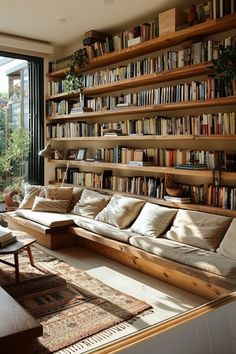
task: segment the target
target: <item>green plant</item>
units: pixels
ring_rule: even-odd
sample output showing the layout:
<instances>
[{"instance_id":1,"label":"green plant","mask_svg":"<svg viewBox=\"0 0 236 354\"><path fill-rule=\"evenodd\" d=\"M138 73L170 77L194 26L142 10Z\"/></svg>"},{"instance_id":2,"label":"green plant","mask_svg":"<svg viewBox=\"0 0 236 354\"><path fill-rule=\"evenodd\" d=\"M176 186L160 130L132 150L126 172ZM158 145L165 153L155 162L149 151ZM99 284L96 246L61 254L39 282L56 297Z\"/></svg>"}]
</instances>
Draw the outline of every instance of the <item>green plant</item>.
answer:
<instances>
[{"instance_id":1,"label":"green plant","mask_svg":"<svg viewBox=\"0 0 236 354\"><path fill-rule=\"evenodd\" d=\"M21 189L24 181L24 175L25 161L28 156L29 151L30 137L28 130L22 127L13 127L6 143L6 147L0 154L0 184L5 187L9 186L14 189Z\"/></svg>"},{"instance_id":2,"label":"green plant","mask_svg":"<svg viewBox=\"0 0 236 354\"><path fill-rule=\"evenodd\" d=\"M76 65L80 67L78 68L82 68L87 64L88 60L87 52L85 48L82 48L78 49L75 53L74 51L73 58L73 65Z\"/></svg>"},{"instance_id":3,"label":"green plant","mask_svg":"<svg viewBox=\"0 0 236 354\"><path fill-rule=\"evenodd\" d=\"M77 74L73 71L66 75L64 82L65 90L65 91L69 93L75 93L82 92L83 90L83 78L82 74Z\"/></svg>"},{"instance_id":4,"label":"green plant","mask_svg":"<svg viewBox=\"0 0 236 354\"><path fill-rule=\"evenodd\" d=\"M226 80L226 81L230 82L236 78L236 44L232 45L229 45L225 47L221 44L219 48L220 49L220 53L218 58L212 60L212 65L208 66L211 70L211 72L209 76L214 78Z\"/></svg>"}]
</instances>

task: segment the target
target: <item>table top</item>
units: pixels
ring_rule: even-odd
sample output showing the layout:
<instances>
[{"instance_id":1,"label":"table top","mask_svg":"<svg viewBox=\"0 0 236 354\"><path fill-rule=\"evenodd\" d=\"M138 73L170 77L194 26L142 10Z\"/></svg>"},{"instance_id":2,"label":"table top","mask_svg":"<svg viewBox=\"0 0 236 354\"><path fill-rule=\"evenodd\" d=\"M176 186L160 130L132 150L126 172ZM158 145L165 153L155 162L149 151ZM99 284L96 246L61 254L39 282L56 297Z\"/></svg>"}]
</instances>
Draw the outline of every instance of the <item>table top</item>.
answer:
<instances>
[{"instance_id":1,"label":"table top","mask_svg":"<svg viewBox=\"0 0 236 354\"><path fill-rule=\"evenodd\" d=\"M5 254L13 254L18 252L22 249L30 245L36 241L34 238L27 234L26 233L22 234L22 232L20 235L18 231L12 231L13 235L14 235L17 237L17 241L14 242L6 246L0 248L0 255Z\"/></svg>"}]
</instances>

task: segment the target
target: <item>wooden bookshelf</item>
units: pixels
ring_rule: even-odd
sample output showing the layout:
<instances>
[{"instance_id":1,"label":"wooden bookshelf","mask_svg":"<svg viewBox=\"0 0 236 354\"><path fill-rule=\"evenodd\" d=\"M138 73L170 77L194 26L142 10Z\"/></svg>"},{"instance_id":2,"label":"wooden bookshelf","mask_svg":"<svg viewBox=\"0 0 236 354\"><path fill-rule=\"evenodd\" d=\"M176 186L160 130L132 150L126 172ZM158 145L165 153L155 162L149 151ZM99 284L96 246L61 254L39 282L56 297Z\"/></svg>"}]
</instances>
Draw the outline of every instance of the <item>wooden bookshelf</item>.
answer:
<instances>
[{"instance_id":1,"label":"wooden bookshelf","mask_svg":"<svg viewBox=\"0 0 236 354\"><path fill-rule=\"evenodd\" d=\"M93 59L87 64L83 70L77 69L77 72L83 72L93 70L105 66L114 64L119 62L148 54L158 50L170 47L181 43L192 38L203 37L222 32L235 28L236 18L236 13L226 16L215 20L210 20L182 30L169 34L165 35L149 40L137 45L114 52L105 54L102 56ZM64 77L66 73L71 69L67 67L50 73L49 72L48 76L55 79Z\"/></svg>"}]
</instances>

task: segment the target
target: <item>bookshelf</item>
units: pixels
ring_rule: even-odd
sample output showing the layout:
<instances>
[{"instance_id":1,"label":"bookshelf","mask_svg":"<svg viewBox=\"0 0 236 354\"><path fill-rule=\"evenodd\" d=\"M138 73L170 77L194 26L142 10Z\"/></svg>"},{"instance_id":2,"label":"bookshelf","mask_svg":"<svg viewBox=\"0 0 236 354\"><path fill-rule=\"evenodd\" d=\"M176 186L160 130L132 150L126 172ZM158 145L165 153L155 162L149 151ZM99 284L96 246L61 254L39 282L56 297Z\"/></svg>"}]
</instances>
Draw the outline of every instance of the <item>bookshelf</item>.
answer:
<instances>
[{"instance_id":1,"label":"bookshelf","mask_svg":"<svg viewBox=\"0 0 236 354\"><path fill-rule=\"evenodd\" d=\"M120 107L111 106L110 109L71 114L58 114L54 112L47 115L46 120L48 134L47 138L60 150L79 149L87 148L89 161L69 160L70 168L78 168L81 173L93 174L100 185L88 185L86 187L106 189L105 185L100 178L105 171L111 171L113 183L125 179L129 181L133 178L133 184L143 183L144 176L163 182L168 174L173 176L175 184L181 184L191 191L196 187L202 188L205 197L203 208L213 208L222 207L218 201L212 201L208 194L213 192L209 192L216 178L220 173L220 187L225 187L228 193L232 194L231 204L224 204L222 208L236 209L236 172L224 170L202 170L178 169L172 166L133 166L128 164L103 161L92 161L98 149L111 150L118 145L128 149L164 149L174 151L178 149L197 151L236 151L236 119L235 115L236 95L223 97L187 99L182 101ZM164 51L177 46L181 46L182 42L203 40L217 34L223 35L235 30L236 13L224 17L208 21L170 34L161 36L119 51L105 54L99 57L91 59L83 69L75 68L75 72L93 73L100 69L116 67L120 63L128 63L138 58L151 55L159 51ZM154 72L103 84L86 87L83 92L84 96L95 100L99 97L103 98L111 96L111 100L122 92L126 95L135 94L143 90L153 90L171 85L185 85L185 91L189 82L202 80L208 82L210 60L165 71L160 73ZM211 115L215 117L220 114L225 115L227 122L229 114L233 116L229 134L228 127L221 135L217 131L213 133L177 134L163 134L103 135L100 131L102 125L117 123L122 124L130 120L145 120L154 117L156 121L168 119L174 117L198 116L199 123L204 115ZM76 99L80 94L68 94L63 92L56 94L50 94L46 100L49 105L55 105L62 100ZM87 133L63 136L66 124L72 127L83 123ZM62 80L71 69L67 67L48 74L48 78L53 81ZM56 160L50 159L48 162L52 169L61 168L62 174L68 160ZM93 131L95 126L96 133L87 134L88 125ZM163 194L160 199L166 206L169 202L163 200ZM58 183L54 179L49 183ZM51 133L53 128L57 133ZM189 91L193 89L189 85ZM126 193L130 193L127 187Z\"/></svg>"}]
</instances>

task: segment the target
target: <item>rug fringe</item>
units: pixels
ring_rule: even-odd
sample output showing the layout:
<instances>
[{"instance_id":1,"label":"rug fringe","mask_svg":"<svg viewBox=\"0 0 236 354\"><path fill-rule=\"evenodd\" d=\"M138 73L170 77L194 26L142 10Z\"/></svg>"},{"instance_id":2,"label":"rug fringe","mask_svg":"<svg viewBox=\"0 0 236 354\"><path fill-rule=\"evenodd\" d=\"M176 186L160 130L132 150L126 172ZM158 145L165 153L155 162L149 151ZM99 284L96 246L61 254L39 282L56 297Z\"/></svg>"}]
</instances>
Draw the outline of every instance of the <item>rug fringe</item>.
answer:
<instances>
[{"instance_id":1,"label":"rug fringe","mask_svg":"<svg viewBox=\"0 0 236 354\"><path fill-rule=\"evenodd\" d=\"M128 328L137 321L137 320L142 318L155 312L153 309L149 309L144 312L135 316L134 317L114 326L113 326L98 333L76 343L72 345L57 352L57 354L72 354L78 351L79 350L86 350L90 348L95 344L99 343L109 338L113 335L119 333Z\"/></svg>"}]
</instances>

